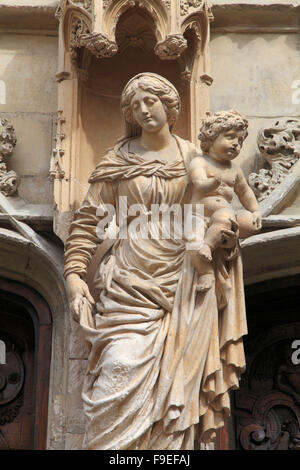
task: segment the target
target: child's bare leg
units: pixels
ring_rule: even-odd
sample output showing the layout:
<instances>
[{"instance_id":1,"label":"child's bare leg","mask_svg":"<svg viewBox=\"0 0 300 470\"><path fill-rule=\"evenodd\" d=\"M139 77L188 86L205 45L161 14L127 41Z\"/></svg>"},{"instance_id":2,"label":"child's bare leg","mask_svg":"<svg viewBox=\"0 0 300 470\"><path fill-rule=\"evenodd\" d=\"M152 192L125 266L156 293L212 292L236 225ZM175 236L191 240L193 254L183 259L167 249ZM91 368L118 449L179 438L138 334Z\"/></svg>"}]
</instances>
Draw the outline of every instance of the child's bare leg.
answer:
<instances>
[{"instance_id":1,"label":"child's bare leg","mask_svg":"<svg viewBox=\"0 0 300 470\"><path fill-rule=\"evenodd\" d=\"M212 260L212 252L219 246L220 232L225 229L230 230L232 229L232 224L231 219L235 220L235 215L233 211L229 209L220 209L213 214L210 219L210 224L206 232L203 245L195 256L192 256L192 262L195 268L198 272L200 276L198 281L197 290L202 291L206 291L212 286L214 279L214 272Z\"/></svg>"},{"instance_id":2,"label":"child's bare leg","mask_svg":"<svg viewBox=\"0 0 300 470\"><path fill-rule=\"evenodd\" d=\"M253 215L251 212L244 210L237 212L237 221L239 226L239 230L240 238L243 239L253 235L257 233L258 231L254 224L253 219Z\"/></svg>"},{"instance_id":3,"label":"child's bare leg","mask_svg":"<svg viewBox=\"0 0 300 470\"><path fill-rule=\"evenodd\" d=\"M193 240L187 244L187 249L189 253L191 262L195 269L199 273L199 278L197 286L197 291L206 291L212 286L214 279L214 275L212 263L211 253L209 247L207 252L205 255L205 248L203 244L203 238L198 238L196 233Z\"/></svg>"}]
</instances>

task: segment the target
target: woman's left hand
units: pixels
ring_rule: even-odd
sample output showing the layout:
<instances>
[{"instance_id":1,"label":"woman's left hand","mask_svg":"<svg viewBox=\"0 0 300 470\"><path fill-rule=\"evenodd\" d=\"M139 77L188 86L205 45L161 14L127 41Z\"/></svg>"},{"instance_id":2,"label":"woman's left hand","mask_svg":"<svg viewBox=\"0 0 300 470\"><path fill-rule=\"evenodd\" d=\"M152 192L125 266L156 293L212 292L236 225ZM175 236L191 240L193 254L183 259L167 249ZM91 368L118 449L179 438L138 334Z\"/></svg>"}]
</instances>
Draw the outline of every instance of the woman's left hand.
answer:
<instances>
[{"instance_id":1,"label":"woman's left hand","mask_svg":"<svg viewBox=\"0 0 300 470\"><path fill-rule=\"evenodd\" d=\"M238 224L235 219L230 219L231 223L231 230L227 229L225 229L221 230L220 237L220 242L219 246L225 248L231 248L235 246L239 237L239 228Z\"/></svg>"}]
</instances>

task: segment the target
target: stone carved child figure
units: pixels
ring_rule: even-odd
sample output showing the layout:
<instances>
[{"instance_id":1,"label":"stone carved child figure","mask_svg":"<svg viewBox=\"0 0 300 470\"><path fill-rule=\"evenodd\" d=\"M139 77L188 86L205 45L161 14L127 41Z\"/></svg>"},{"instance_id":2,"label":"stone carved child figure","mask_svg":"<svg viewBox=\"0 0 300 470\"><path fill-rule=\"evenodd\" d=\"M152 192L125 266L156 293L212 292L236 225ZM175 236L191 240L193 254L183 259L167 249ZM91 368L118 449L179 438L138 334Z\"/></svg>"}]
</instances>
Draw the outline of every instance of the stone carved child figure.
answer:
<instances>
[{"instance_id":1,"label":"stone carved child figure","mask_svg":"<svg viewBox=\"0 0 300 470\"><path fill-rule=\"evenodd\" d=\"M257 201L253 191L248 184L242 171L233 161L237 157L248 134L247 132L248 122L239 112L232 110L218 112L204 119L199 134L203 156L195 157L190 164L189 173L193 186L193 192L192 203L204 204L204 214L205 220L209 220L207 229L203 240L193 240L203 245L191 257L194 266L201 275L198 290L205 290L212 286L213 276L212 253L217 248L220 234L228 230L239 231L240 238L245 238L257 232L261 227L261 218ZM239 211L236 215L231 204L235 192L246 211Z\"/></svg>"}]
</instances>

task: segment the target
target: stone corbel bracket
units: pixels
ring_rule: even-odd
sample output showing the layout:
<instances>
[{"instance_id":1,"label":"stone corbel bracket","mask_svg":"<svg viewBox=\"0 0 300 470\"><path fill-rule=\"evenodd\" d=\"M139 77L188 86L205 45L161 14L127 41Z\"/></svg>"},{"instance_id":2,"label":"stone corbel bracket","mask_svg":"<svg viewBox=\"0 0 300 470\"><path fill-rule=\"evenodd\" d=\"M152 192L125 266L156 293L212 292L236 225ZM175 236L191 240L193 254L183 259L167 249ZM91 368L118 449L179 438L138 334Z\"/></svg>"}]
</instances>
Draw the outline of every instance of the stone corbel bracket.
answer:
<instances>
[{"instance_id":1,"label":"stone corbel bracket","mask_svg":"<svg viewBox=\"0 0 300 470\"><path fill-rule=\"evenodd\" d=\"M158 55L160 59L165 60L172 60L177 59L181 56L182 52L186 50L187 46L187 40L181 34L173 35L168 36L164 41L161 41L156 44L155 51L156 55Z\"/></svg>"},{"instance_id":2,"label":"stone corbel bracket","mask_svg":"<svg viewBox=\"0 0 300 470\"><path fill-rule=\"evenodd\" d=\"M11 196L16 195L17 191L20 182L20 178L14 170L8 171L6 165L5 160L11 156L14 148L17 142L15 132L13 127L8 120L4 118L0 118L0 191L3 195L7 196Z\"/></svg>"},{"instance_id":3,"label":"stone corbel bracket","mask_svg":"<svg viewBox=\"0 0 300 470\"><path fill-rule=\"evenodd\" d=\"M258 134L257 142L259 150L266 161L267 168L263 168L257 173L251 173L249 176L249 183L255 193L260 204L261 212L265 216L278 211L291 192L295 191L295 186L299 184L300 170L300 120L293 118L285 118L276 121L272 126L260 130Z\"/></svg>"}]
</instances>

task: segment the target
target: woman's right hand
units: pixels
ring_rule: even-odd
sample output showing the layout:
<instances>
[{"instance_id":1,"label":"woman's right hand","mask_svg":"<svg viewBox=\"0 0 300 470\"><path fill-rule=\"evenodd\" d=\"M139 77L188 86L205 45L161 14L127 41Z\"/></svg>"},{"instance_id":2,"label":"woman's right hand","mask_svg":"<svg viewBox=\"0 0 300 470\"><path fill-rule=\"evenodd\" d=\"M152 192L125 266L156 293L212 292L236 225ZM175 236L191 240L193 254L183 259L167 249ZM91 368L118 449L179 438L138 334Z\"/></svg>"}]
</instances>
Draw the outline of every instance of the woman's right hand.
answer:
<instances>
[{"instance_id":1,"label":"woman's right hand","mask_svg":"<svg viewBox=\"0 0 300 470\"><path fill-rule=\"evenodd\" d=\"M67 292L70 304L72 316L75 321L79 322L80 318L80 312L82 308L85 301L87 301L90 305L92 307L94 303L94 300L90 293L88 286L80 277L78 274L72 273L67 276L66 280Z\"/></svg>"}]
</instances>

